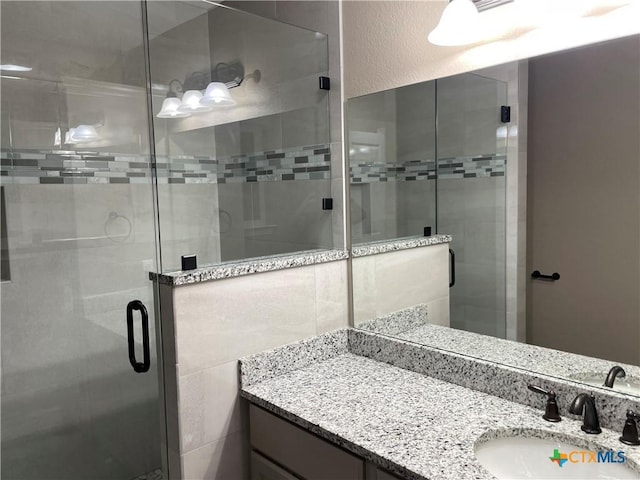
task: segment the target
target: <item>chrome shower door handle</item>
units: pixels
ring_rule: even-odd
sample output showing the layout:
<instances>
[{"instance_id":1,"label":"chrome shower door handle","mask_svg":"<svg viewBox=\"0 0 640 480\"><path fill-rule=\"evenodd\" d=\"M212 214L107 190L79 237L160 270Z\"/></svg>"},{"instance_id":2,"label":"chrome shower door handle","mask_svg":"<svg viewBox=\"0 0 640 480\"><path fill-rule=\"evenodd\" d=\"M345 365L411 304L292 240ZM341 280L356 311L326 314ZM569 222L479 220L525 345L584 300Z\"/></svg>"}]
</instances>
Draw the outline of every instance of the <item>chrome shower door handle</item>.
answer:
<instances>
[{"instance_id":1,"label":"chrome shower door handle","mask_svg":"<svg viewBox=\"0 0 640 480\"><path fill-rule=\"evenodd\" d=\"M148 371L150 367L149 328L148 313L144 304L139 300L134 300L128 303L126 311L127 333L128 351L129 361L135 372L139 373L143 373ZM135 342L133 324L133 313L136 309L141 312L142 329L143 361L138 363L135 352Z\"/></svg>"}]
</instances>

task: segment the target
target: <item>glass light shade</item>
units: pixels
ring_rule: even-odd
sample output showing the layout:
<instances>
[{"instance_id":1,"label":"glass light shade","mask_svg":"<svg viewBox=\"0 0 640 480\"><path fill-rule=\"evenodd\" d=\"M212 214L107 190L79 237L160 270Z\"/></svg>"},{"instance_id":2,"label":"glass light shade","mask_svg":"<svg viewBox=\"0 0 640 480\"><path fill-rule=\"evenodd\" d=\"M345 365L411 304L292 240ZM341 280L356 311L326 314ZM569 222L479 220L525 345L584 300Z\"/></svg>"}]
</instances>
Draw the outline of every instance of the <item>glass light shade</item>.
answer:
<instances>
[{"instance_id":1,"label":"glass light shade","mask_svg":"<svg viewBox=\"0 0 640 480\"><path fill-rule=\"evenodd\" d=\"M64 143L66 144L70 144L77 143L72 139L73 135L75 132L75 128L70 128L65 134L65 139Z\"/></svg>"},{"instance_id":2,"label":"glass light shade","mask_svg":"<svg viewBox=\"0 0 640 480\"><path fill-rule=\"evenodd\" d=\"M181 105L181 100L175 97L172 97L164 99L161 110L157 115L158 118L180 118L189 117L191 113L178 111L178 109Z\"/></svg>"},{"instance_id":3,"label":"glass light shade","mask_svg":"<svg viewBox=\"0 0 640 480\"><path fill-rule=\"evenodd\" d=\"M479 12L471 0L452 0L446 7L438 24L434 30L429 34L428 39L432 44L443 46L459 46L474 43L480 39L479 20Z\"/></svg>"},{"instance_id":4,"label":"glass light shade","mask_svg":"<svg viewBox=\"0 0 640 480\"><path fill-rule=\"evenodd\" d=\"M89 125L79 125L71 135L72 143L77 142L87 142L99 139L98 134L94 126Z\"/></svg>"},{"instance_id":5,"label":"glass light shade","mask_svg":"<svg viewBox=\"0 0 640 480\"><path fill-rule=\"evenodd\" d=\"M236 104L235 100L232 97L226 85L220 82L211 82L207 87L204 95L200 102L201 105L216 107L219 106L232 106Z\"/></svg>"},{"instance_id":6,"label":"glass light shade","mask_svg":"<svg viewBox=\"0 0 640 480\"><path fill-rule=\"evenodd\" d=\"M177 110L178 112L185 113L198 113L210 111L211 107L205 105L201 105L200 101L203 97L202 93L197 90L187 90L184 94L180 105Z\"/></svg>"}]
</instances>

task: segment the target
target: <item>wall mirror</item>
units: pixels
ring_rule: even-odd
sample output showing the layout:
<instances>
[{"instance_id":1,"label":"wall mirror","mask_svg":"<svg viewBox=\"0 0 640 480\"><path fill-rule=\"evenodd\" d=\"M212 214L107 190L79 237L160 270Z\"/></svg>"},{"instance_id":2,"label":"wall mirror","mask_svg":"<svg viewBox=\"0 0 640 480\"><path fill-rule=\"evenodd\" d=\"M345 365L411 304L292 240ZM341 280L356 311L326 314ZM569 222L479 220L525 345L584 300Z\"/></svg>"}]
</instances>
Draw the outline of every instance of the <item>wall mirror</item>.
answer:
<instances>
[{"instance_id":1,"label":"wall mirror","mask_svg":"<svg viewBox=\"0 0 640 480\"><path fill-rule=\"evenodd\" d=\"M347 120L351 221L354 325L412 341L602 388L612 366L621 366L626 376L616 376L613 390L640 397L640 36L635 35L350 99L347 103ZM390 322L372 321L383 317Z\"/></svg>"}]
</instances>

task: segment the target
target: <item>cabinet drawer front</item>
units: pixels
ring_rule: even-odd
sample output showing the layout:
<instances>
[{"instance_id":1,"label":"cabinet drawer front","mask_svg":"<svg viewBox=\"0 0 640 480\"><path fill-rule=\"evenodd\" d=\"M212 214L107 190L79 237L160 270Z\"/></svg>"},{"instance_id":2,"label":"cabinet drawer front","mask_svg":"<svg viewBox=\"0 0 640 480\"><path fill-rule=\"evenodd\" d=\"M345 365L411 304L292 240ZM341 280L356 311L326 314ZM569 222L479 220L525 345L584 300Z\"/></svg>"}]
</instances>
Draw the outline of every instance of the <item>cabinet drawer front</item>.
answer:
<instances>
[{"instance_id":1,"label":"cabinet drawer front","mask_svg":"<svg viewBox=\"0 0 640 480\"><path fill-rule=\"evenodd\" d=\"M251 453L251 480L300 480L299 478L294 476L256 452L252 450Z\"/></svg>"},{"instance_id":2,"label":"cabinet drawer front","mask_svg":"<svg viewBox=\"0 0 640 480\"><path fill-rule=\"evenodd\" d=\"M250 409L250 435L252 447L296 474L308 480L364 480L364 464L363 460L268 412L251 404Z\"/></svg>"}]
</instances>

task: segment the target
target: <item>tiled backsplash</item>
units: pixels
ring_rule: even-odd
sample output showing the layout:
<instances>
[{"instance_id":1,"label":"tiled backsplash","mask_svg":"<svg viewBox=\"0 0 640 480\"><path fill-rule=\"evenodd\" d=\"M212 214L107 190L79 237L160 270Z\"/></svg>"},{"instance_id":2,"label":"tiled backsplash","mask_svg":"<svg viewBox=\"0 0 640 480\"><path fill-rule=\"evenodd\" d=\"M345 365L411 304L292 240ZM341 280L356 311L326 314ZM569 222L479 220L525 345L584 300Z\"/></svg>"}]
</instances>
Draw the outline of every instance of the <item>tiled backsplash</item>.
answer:
<instances>
[{"instance_id":1,"label":"tiled backsplash","mask_svg":"<svg viewBox=\"0 0 640 480\"><path fill-rule=\"evenodd\" d=\"M429 180L434 179L492 177L505 175L506 155L487 154L486 155L450 158L445 158L438 160L438 168L436 173L435 160L415 160L398 163L366 162L350 167L351 184L402 181Z\"/></svg>"},{"instance_id":2,"label":"tiled backsplash","mask_svg":"<svg viewBox=\"0 0 640 480\"><path fill-rule=\"evenodd\" d=\"M331 157L329 145L314 145L228 157L219 159L201 156L157 156L155 165L158 183L233 183L302 180L329 180ZM83 184L148 183L151 172L149 155L114 154L83 151L45 152L36 150L2 151L0 161L0 174L3 183L38 184Z\"/></svg>"}]
</instances>

